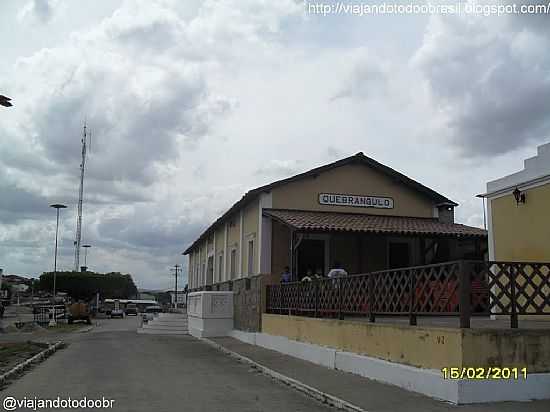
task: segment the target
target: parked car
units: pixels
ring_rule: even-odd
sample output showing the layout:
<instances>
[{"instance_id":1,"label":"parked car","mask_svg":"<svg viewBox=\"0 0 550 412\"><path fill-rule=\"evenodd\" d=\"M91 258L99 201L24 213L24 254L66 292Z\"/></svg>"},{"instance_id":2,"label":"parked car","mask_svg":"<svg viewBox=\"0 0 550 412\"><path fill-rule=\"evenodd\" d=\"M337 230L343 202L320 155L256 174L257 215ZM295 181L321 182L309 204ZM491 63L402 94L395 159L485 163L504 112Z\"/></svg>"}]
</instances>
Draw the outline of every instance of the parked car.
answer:
<instances>
[{"instance_id":1,"label":"parked car","mask_svg":"<svg viewBox=\"0 0 550 412\"><path fill-rule=\"evenodd\" d=\"M137 316L138 314L138 310L136 304L130 303L129 302L126 306L125 313L128 317L128 315L132 315Z\"/></svg>"},{"instance_id":2,"label":"parked car","mask_svg":"<svg viewBox=\"0 0 550 412\"><path fill-rule=\"evenodd\" d=\"M150 306L145 308L145 311L142 316L143 322L147 322L155 317L155 315L162 312L162 307L158 306Z\"/></svg>"},{"instance_id":3,"label":"parked car","mask_svg":"<svg viewBox=\"0 0 550 412\"><path fill-rule=\"evenodd\" d=\"M122 309L118 308L115 308L111 310L110 315L111 318L119 317L122 318L124 317L124 312Z\"/></svg>"}]
</instances>

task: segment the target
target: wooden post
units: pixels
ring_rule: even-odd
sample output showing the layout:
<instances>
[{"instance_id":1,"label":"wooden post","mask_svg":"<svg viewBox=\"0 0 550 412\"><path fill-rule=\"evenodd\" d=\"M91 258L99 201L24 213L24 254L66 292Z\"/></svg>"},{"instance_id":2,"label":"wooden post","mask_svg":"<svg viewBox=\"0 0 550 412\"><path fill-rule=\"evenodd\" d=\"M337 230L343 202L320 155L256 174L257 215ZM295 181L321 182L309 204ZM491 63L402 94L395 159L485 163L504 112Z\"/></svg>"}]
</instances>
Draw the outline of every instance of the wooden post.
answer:
<instances>
[{"instance_id":1,"label":"wooden post","mask_svg":"<svg viewBox=\"0 0 550 412\"><path fill-rule=\"evenodd\" d=\"M516 291L516 270L514 266L510 266L509 272L510 276L510 281L511 303L511 315L510 319L511 323L511 328L518 328L517 300Z\"/></svg>"},{"instance_id":2,"label":"wooden post","mask_svg":"<svg viewBox=\"0 0 550 412\"><path fill-rule=\"evenodd\" d=\"M409 323L412 327L417 325L417 317L415 311L415 300L416 278L416 273L412 270L408 270L409 277L410 293L409 306L410 304L409 311Z\"/></svg>"},{"instance_id":3,"label":"wooden post","mask_svg":"<svg viewBox=\"0 0 550 412\"><path fill-rule=\"evenodd\" d=\"M314 317L317 318L318 316L318 309L319 291L318 293L319 285L319 281L318 279L314 279L313 281L314 295Z\"/></svg>"},{"instance_id":4,"label":"wooden post","mask_svg":"<svg viewBox=\"0 0 550 412\"><path fill-rule=\"evenodd\" d=\"M271 309L270 294L271 287L270 285L266 285L265 288L265 308L260 312L271 313L272 307ZM260 289L263 290L263 289L264 288Z\"/></svg>"},{"instance_id":5,"label":"wooden post","mask_svg":"<svg viewBox=\"0 0 550 412\"><path fill-rule=\"evenodd\" d=\"M336 278L338 291L338 309L339 319L341 320L345 319L344 318L342 310L342 297L343 299L342 292L342 276L340 276Z\"/></svg>"},{"instance_id":6,"label":"wooden post","mask_svg":"<svg viewBox=\"0 0 550 412\"><path fill-rule=\"evenodd\" d=\"M459 261L459 281L460 299L459 303L460 315L460 328L470 328L471 308L471 263L464 261Z\"/></svg>"},{"instance_id":7,"label":"wooden post","mask_svg":"<svg viewBox=\"0 0 550 412\"><path fill-rule=\"evenodd\" d=\"M374 323L375 321L374 300L374 275L371 273L368 274L367 286L368 290L367 289L368 299L368 308L369 322Z\"/></svg>"},{"instance_id":8,"label":"wooden post","mask_svg":"<svg viewBox=\"0 0 550 412\"><path fill-rule=\"evenodd\" d=\"M283 285L282 283L278 286L279 296L279 310L281 315L284 314L284 306L283 297L283 293L282 288L283 290Z\"/></svg>"}]
</instances>

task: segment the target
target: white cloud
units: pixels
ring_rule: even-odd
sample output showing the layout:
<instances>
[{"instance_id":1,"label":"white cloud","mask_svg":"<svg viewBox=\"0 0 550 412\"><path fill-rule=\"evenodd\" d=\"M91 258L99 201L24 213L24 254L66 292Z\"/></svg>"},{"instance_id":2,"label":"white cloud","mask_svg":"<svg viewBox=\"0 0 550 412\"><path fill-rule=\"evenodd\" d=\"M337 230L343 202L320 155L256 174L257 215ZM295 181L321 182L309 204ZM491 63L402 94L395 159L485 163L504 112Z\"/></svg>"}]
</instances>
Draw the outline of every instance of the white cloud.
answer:
<instances>
[{"instance_id":1,"label":"white cloud","mask_svg":"<svg viewBox=\"0 0 550 412\"><path fill-rule=\"evenodd\" d=\"M62 216L61 267L72 267L81 127L85 116L93 134L93 149L88 163L84 211L84 240L92 244L89 265L96 270L131 272L143 287L163 287L173 284L167 267L183 260L180 253L201 231L249 189L361 151L464 204L457 210L458 221L481 225L481 206L473 196L482 191L485 181L519 168L529 149L515 150L544 135L548 71L546 26L523 19L445 19L433 16L424 28L424 19L365 20L358 18L344 21L316 16L305 19L300 1L199 1L158 0L124 2L113 13L72 32L51 23L47 29L58 32L55 43L10 62L14 75L0 79L0 84L17 103L0 121L3 134L0 143L0 186L11 195L0 203L0 222L3 264L7 272L33 273L50 270L53 241L51 201L63 201L71 206ZM482 157L484 162L458 155L459 151ZM401 26L398 32L384 31L393 24Z\"/></svg>"},{"instance_id":2,"label":"white cloud","mask_svg":"<svg viewBox=\"0 0 550 412\"><path fill-rule=\"evenodd\" d=\"M413 64L424 73L434 98L434 103L441 108L452 138L465 154L472 156L506 153L528 144L534 145L550 136L550 123L547 114L550 109L550 51L543 46L550 40L550 32L539 32L527 20L512 16L497 18L487 18L472 16L452 17L433 16L430 20L424 42L413 60Z\"/></svg>"}]
</instances>

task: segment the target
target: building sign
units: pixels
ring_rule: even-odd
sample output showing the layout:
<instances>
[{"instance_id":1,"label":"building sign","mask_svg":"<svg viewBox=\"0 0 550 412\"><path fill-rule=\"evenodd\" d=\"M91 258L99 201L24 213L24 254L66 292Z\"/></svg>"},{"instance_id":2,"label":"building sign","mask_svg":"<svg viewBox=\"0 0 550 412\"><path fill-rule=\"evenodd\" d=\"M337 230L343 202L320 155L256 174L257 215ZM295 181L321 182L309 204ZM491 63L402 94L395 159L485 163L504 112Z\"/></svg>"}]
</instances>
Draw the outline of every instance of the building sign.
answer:
<instances>
[{"instance_id":1,"label":"building sign","mask_svg":"<svg viewBox=\"0 0 550 412\"><path fill-rule=\"evenodd\" d=\"M323 205L343 206L362 207L370 208L368 207L390 209L394 208L394 203L393 199L388 197L368 196L345 194L341 194L319 193L319 203Z\"/></svg>"}]
</instances>

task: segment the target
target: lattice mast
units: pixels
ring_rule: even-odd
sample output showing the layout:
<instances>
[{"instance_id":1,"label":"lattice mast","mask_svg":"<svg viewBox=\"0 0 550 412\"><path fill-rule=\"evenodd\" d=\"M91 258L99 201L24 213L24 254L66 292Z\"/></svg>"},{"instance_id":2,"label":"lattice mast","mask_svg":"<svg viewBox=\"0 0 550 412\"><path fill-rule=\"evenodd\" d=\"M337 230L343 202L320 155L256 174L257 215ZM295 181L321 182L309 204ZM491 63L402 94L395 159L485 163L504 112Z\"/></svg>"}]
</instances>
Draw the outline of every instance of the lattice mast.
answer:
<instances>
[{"instance_id":1,"label":"lattice mast","mask_svg":"<svg viewBox=\"0 0 550 412\"><path fill-rule=\"evenodd\" d=\"M77 273L79 271L80 253L81 242L82 226L83 202L84 184L85 168L86 162L87 142L89 137L91 140L91 133L88 133L86 124L85 122L83 129L83 135L81 140L82 146L82 158L80 166L80 185L79 190L78 211L77 218L76 237L74 243L75 248L74 261L74 269Z\"/></svg>"}]
</instances>

